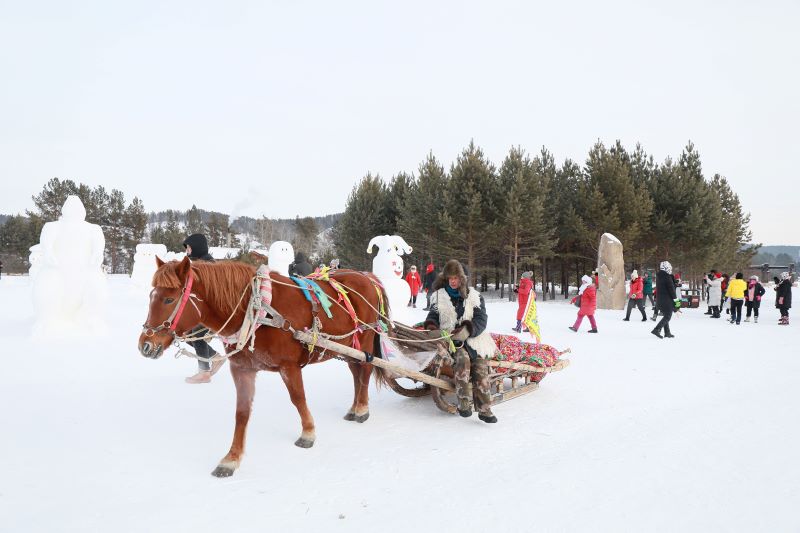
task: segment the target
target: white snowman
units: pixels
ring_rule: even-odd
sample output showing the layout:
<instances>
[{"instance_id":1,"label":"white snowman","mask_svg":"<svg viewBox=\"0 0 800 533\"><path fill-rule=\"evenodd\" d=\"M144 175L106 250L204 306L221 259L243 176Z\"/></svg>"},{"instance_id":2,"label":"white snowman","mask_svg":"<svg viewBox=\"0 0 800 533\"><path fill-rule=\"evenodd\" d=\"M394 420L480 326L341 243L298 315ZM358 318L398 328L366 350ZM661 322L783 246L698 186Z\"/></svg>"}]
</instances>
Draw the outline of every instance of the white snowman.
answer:
<instances>
[{"instance_id":1,"label":"white snowman","mask_svg":"<svg viewBox=\"0 0 800 533\"><path fill-rule=\"evenodd\" d=\"M276 241L271 244L268 253L268 266L271 271L276 272L284 276L289 276L289 267L294 262L295 258L293 247L291 244L285 241Z\"/></svg>"}]
</instances>

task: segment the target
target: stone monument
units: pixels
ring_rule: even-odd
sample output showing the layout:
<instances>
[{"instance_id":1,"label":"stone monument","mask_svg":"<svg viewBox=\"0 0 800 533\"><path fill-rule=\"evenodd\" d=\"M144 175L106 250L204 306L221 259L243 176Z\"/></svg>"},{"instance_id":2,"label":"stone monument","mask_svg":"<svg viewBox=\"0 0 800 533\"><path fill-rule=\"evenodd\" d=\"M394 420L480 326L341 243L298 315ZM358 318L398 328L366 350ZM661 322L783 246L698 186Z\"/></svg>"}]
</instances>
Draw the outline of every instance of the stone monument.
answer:
<instances>
[{"instance_id":1,"label":"stone monument","mask_svg":"<svg viewBox=\"0 0 800 533\"><path fill-rule=\"evenodd\" d=\"M598 268L597 309L603 309L624 310L626 303L625 273L622 243L613 235L609 233L605 233L601 236L598 254Z\"/></svg>"}]
</instances>

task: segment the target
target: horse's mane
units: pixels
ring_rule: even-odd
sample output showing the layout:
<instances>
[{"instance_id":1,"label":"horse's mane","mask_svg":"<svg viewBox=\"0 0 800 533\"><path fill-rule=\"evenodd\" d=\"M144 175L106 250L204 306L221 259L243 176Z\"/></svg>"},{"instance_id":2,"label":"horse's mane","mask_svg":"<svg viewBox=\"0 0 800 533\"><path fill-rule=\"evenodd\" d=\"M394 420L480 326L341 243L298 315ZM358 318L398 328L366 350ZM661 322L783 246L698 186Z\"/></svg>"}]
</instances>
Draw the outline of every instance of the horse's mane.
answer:
<instances>
[{"instance_id":1,"label":"horse's mane","mask_svg":"<svg viewBox=\"0 0 800 533\"><path fill-rule=\"evenodd\" d=\"M207 304L218 311L222 316L228 316L232 314L244 291L255 274L255 268L250 265L235 261L223 261L215 263L203 262L192 263L191 267L197 280L201 281L205 289L205 299ZM183 285L178 276L176 270L180 262L173 261L158 268L153 277L153 286L176 289L180 289ZM249 300L246 295L240 302L246 306Z\"/></svg>"}]
</instances>

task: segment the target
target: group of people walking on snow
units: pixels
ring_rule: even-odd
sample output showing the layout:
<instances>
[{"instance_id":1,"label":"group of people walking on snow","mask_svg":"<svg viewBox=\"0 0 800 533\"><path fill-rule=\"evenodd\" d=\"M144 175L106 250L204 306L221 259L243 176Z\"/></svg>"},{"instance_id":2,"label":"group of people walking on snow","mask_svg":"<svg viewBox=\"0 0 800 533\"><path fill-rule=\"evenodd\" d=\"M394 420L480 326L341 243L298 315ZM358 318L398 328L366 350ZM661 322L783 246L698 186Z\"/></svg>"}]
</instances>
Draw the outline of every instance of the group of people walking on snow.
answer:
<instances>
[{"instance_id":1,"label":"group of people walking on snow","mask_svg":"<svg viewBox=\"0 0 800 533\"><path fill-rule=\"evenodd\" d=\"M636 269L632 271L625 317L622 321L630 321L631 312L635 307L640 311L642 322L648 321L644 302L649 300L654 312L651 320L655 321L661 318L651 333L660 338L675 338L669 326L674 312L680 312L682 297L681 291L682 283L679 276L673 274L670 261L662 261L656 276L655 288L649 272L643 280ZM761 299L766 292L758 277L754 275L745 283L743 273L737 273L731 281L726 274L712 270L704 280L708 296L708 310L705 314L713 318L720 318L723 304L729 303L730 324L741 324L743 317L743 309L747 309L743 322L758 322ZM597 276L583 275L577 296L571 300L579 308L576 321L569 329L577 333L584 317L588 318L591 328L588 333L598 333L595 315L596 306ZM780 312L779 325L788 325L791 305L791 275L785 271L780 277L774 278L776 295L775 305ZM518 322L514 330L520 332L519 313Z\"/></svg>"}]
</instances>

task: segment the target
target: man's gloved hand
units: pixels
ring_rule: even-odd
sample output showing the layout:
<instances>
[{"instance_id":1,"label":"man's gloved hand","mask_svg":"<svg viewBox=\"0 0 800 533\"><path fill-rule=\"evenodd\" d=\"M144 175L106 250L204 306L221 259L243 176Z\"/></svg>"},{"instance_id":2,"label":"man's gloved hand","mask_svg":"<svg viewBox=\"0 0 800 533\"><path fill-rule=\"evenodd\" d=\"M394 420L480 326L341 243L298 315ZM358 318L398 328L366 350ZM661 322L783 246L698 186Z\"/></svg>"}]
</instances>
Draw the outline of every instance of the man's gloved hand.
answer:
<instances>
[{"instance_id":1,"label":"man's gloved hand","mask_svg":"<svg viewBox=\"0 0 800 533\"><path fill-rule=\"evenodd\" d=\"M674 301L674 305L675 309L680 309L681 307L681 299L675 299Z\"/></svg>"},{"instance_id":2,"label":"man's gloved hand","mask_svg":"<svg viewBox=\"0 0 800 533\"><path fill-rule=\"evenodd\" d=\"M462 325L454 329L451 333L451 339L454 341L463 342L469 338L469 332L468 328Z\"/></svg>"}]
</instances>

